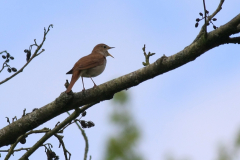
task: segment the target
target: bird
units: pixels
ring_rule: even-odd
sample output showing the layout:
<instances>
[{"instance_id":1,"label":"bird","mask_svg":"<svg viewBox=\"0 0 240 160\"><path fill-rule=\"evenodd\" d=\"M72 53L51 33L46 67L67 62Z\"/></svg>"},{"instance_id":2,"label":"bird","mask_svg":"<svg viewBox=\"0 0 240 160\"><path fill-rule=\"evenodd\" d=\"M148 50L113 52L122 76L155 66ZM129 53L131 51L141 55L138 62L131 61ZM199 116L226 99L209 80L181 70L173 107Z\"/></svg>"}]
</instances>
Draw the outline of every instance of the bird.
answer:
<instances>
[{"instance_id":1,"label":"bird","mask_svg":"<svg viewBox=\"0 0 240 160\"><path fill-rule=\"evenodd\" d=\"M110 57L114 58L108 51L109 49L116 48L114 47L109 47L108 45L101 43L102 44L97 44L93 49L91 53L91 54L88 55L83 57L78 60L70 71L65 74L72 74L72 77L69 85L67 88L66 93L69 93L72 89L72 88L75 83L79 78L80 77L82 78L83 90L84 91L85 89L83 79L83 77L91 78L92 82L94 83L94 87L96 87L97 86L93 80L92 77L95 77L101 74L104 70L105 69L107 60L106 59L107 56L112 56Z\"/></svg>"}]
</instances>

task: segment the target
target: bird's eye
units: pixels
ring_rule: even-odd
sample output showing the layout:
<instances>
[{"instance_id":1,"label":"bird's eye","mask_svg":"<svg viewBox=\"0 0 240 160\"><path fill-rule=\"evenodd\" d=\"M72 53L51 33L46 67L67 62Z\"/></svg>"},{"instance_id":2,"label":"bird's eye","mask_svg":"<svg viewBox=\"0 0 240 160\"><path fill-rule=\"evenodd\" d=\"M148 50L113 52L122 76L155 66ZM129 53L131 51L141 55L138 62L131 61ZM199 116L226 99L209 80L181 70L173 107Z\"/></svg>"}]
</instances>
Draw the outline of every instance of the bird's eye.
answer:
<instances>
[{"instance_id":1,"label":"bird's eye","mask_svg":"<svg viewBox=\"0 0 240 160\"><path fill-rule=\"evenodd\" d=\"M103 47L106 48L106 46Z\"/></svg>"}]
</instances>

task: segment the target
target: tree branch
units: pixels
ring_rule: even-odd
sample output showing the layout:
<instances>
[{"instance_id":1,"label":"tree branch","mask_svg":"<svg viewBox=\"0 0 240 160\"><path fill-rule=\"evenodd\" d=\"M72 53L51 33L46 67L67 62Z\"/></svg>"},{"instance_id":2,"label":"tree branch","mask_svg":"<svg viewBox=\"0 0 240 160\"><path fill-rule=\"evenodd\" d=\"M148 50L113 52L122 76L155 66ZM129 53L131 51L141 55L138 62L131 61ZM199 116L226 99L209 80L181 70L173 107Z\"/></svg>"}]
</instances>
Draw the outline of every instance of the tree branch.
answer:
<instances>
[{"instance_id":1,"label":"tree branch","mask_svg":"<svg viewBox=\"0 0 240 160\"><path fill-rule=\"evenodd\" d=\"M10 55L11 54L6 51L6 50L1 52L0 53L1 54L6 53L6 57L5 55L2 55L2 58L5 59L6 59L4 63L3 61L2 69L0 70L0 74L6 66L7 68L8 66L8 70L9 74L11 71L16 72L17 70L17 69L13 67L9 67L11 66L7 64L11 61L9 60L14 60L14 57Z\"/></svg>"},{"instance_id":2,"label":"tree branch","mask_svg":"<svg viewBox=\"0 0 240 160\"><path fill-rule=\"evenodd\" d=\"M145 59L146 62L142 62L143 65L146 66L150 64L149 61L150 56L152 56L156 54L154 53L148 52L148 54L146 54L145 47L145 43L144 46L142 49L144 53Z\"/></svg>"},{"instance_id":3,"label":"tree branch","mask_svg":"<svg viewBox=\"0 0 240 160\"><path fill-rule=\"evenodd\" d=\"M27 151L31 148L21 148L13 150L13 152L23 151L26 150ZM9 149L7 150L0 150L0 152L9 152L11 150ZM47 145L48 145L50 144L48 143L41 145L45 147Z\"/></svg>"},{"instance_id":4,"label":"tree branch","mask_svg":"<svg viewBox=\"0 0 240 160\"><path fill-rule=\"evenodd\" d=\"M70 160L71 154L66 148L63 139L62 141L63 138L64 137L57 134L54 134L54 136L58 139L60 144L59 145L59 149L62 144L62 146L65 158L65 160ZM69 154L69 158L68 159L67 152Z\"/></svg>"},{"instance_id":5,"label":"tree branch","mask_svg":"<svg viewBox=\"0 0 240 160\"><path fill-rule=\"evenodd\" d=\"M61 123L55 127L55 128L48 132L39 140L19 159L22 160L28 160L28 157L37 149L49 138L53 135L55 134L62 128L67 124L80 115L81 111L79 108L76 108L74 112ZM66 147L64 146L63 146L64 148ZM65 155L65 150L64 153ZM58 136L57 138L59 138Z\"/></svg>"},{"instance_id":6,"label":"tree branch","mask_svg":"<svg viewBox=\"0 0 240 160\"><path fill-rule=\"evenodd\" d=\"M18 138L15 143L13 143L8 151L8 153L5 158L5 160L9 159L11 155L12 155L14 151L20 151L18 150L14 150L14 149L16 146L22 139L27 137L28 135L36 133L46 133L50 131L50 129L46 128L41 129L43 130L35 130L29 131L29 132L24 134L19 137ZM63 132L58 132L61 133Z\"/></svg>"},{"instance_id":7,"label":"tree branch","mask_svg":"<svg viewBox=\"0 0 240 160\"><path fill-rule=\"evenodd\" d=\"M171 56L167 57L163 56L157 60L153 63L145 67L128 74L112 80L100 85L97 87L86 90L82 92L74 93L69 95L64 92L57 98L52 102L29 114L14 122L0 130L0 146L8 145L15 142L18 137L23 134L32 129L65 112L93 102L96 103L102 101L108 100L112 98L114 94L120 91L137 85L145 81L167 72L177 68L187 63L192 61L209 50L220 45L226 44L229 40L229 36L240 32L240 27L237 26L240 24L240 14L239 14L226 24L208 33L208 37L206 40L203 35L195 42L186 47L181 51ZM81 113L91 106L85 106L79 109Z\"/></svg>"},{"instance_id":8,"label":"tree branch","mask_svg":"<svg viewBox=\"0 0 240 160\"><path fill-rule=\"evenodd\" d=\"M43 39L40 45L37 45L36 40L34 40L35 44L33 45L37 46L37 48L32 56L27 62L24 66L15 73L9 77L2 81L0 81L0 85L6 82L18 74L22 72L25 67L32 61L32 59L39 55L46 50L42 49L39 53L39 51L42 47L46 39L46 36L49 31L50 31L50 27L54 28L53 27L53 26L54 25L50 24L47 31L46 30L44 27L44 34Z\"/></svg>"},{"instance_id":9,"label":"tree branch","mask_svg":"<svg viewBox=\"0 0 240 160\"><path fill-rule=\"evenodd\" d=\"M240 44L240 37L231 37L233 38L229 38L227 41L227 43L229 43Z\"/></svg>"},{"instance_id":10,"label":"tree branch","mask_svg":"<svg viewBox=\"0 0 240 160\"><path fill-rule=\"evenodd\" d=\"M87 156L89 148L89 145L87 136L84 130L84 128L83 130L77 121L73 122L76 124L81 132L83 137L85 141L85 147L84 160L87 160ZM71 114L69 112L66 113Z\"/></svg>"},{"instance_id":11,"label":"tree branch","mask_svg":"<svg viewBox=\"0 0 240 160\"><path fill-rule=\"evenodd\" d=\"M205 2L205 0L203 0L204 12L204 18L205 22L204 27L205 25L204 30L204 35L206 39L207 37L207 19L206 21L207 17L207 12Z\"/></svg>"},{"instance_id":12,"label":"tree branch","mask_svg":"<svg viewBox=\"0 0 240 160\"><path fill-rule=\"evenodd\" d=\"M207 25L212 18L222 9L222 6L224 2L224 0L220 0L220 2L217 8L213 13L212 15L208 16L208 17L201 29L199 33L193 42L196 42L202 35L202 34L206 33L204 32L206 27L207 27ZM206 11L205 12L206 14Z\"/></svg>"}]
</instances>

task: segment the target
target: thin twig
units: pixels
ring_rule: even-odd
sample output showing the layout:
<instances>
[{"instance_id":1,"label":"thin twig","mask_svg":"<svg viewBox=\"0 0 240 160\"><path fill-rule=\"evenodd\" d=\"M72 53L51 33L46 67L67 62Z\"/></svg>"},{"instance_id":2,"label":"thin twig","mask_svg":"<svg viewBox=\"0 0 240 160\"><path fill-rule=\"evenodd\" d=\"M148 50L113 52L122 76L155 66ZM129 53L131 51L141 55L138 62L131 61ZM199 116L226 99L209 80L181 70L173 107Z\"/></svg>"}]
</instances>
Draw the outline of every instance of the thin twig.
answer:
<instances>
[{"instance_id":1,"label":"thin twig","mask_svg":"<svg viewBox=\"0 0 240 160\"><path fill-rule=\"evenodd\" d=\"M15 121L13 120L17 120L17 117L15 115L12 119L12 123Z\"/></svg>"},{"instance_id":2,"label":"thin twig","mask_svg":"<svg viewBox=\"0 0 240 160\"><path fill-rule=\"evenodd\" d=\"M1 71L0 69L0 73L5 67L4 65L6 64L4 61ZM6 50L1 52L0 53L1 54L5 52L7 54L9 54Z\"/></svg>"},{"instance_id":3,"label":"thin twig","mask_svg":"<svg viewBox=\"0 0 240 160\"><path fill-rule=\"evenodd\" d=\"M13 150L15 152L26 150L27 151L31 148L21 148ZM7 150L0 150L0 152L9 152L11 150L9 149ZM41 145L45 147L46 144L47 146L49 143ZM41 146L40 145L40 147L41 147Z\"/></svg>"},{"instance_id":4,"label":"thin twig","mask_svg":"<svg viewBox=\"0 0 240 160\"><path fill-rule=\"evenodd\" d=\"M7 118L7 122L10 124L11 124L9 118L8 117L4 117Z\"/></svg>"},{"instance_id":5,"label":"thin twig","mask_svg":"<svg viewBox=\"0 0 240 160\"><path fill-rule=\"evenodd\" d=\"M32 60L34 58L46 50L42 49L39 53L39 51L42 47L46 39L46 36L49 31L50 31L50 27L54 28L53 27L53 26L54 25L50 24L47 31L46 30L44 27L44 34L43 39L40 45L38 45L36 44L36 40L34 40L35 44L33 45L37 45L37 48L32 56L29 60L24 66L11 76L0 82L0 85L6 82L18 74L23 71L23 70Z\"/></svg>"},{"instance_id":6,"label":"thin twig","mask_svg":"<svg viewBox=\"0 0 240 160\"><path fill-rule=\"evenodd\" d=\"M207 12L205 2L205 0L203 0L204 11L204 15L205 25L204 23L205 27L204 30L205 28L204 33L204 37L207 38L207 19L206 21L207 17Z\"/></svg>"},{"instance_id":7,"label":"thin twig","mask_svg":"<svg viewBox=\"0 0 240 160\"><path fill-rule=\"evenodd\" d=\"M85 141L85 147L84 160L87 160L87 156L89 148L89 146L88 139L85 132L81 127L77 121L74 121L76 125L77 125L80 130ZM68 111L67 113L70 115L70 114Z\"/></svg>"},{"instance_id":8,"label":"thin twig","mask_svg":"<svg viewBox=\"0 0 240 160\"><path fill-rule=\"evenodd\" d=\"M222 6L224 2L224 0L220 0L220 2L217 8L213 13L213 14L208 17L208 21L212 19L222 8Z\"/></svg>"},{"instance_id":9,"label":"thin twig","mask_svg":"<svg viewBox=\"0 0 240 160\"><path fill-rule=\"evenodd\" d=\"M145 43L144 46L142 49L144 53L145 59L146 62L142 62L143 65L146 66L150 64L149 61L150 56L152 56L156 54L154 53L148 52L148 54L146 54L145 47Z\"/></svg>"},{"instance_id":10,"label":"thin twig","mask_svg":"<svg viewBox=\"0 0 240 160\"><path fill-rule=\"evenodd\" d=\"M3 63L2 68L0 71L1 72L4 68L4 64L6 63Z\"/></svg>"},{"instance_id":11,"label":"thin twig","mask_svg":"<svg viewBox=\"0 0 240 160\"><path fill-rule=\"evenodd\" d=\"M74 112L61 123L58 125L53 129L46 134L31 147L31 149L24 154L20 159L21 160L27 160L30 155L38 149L40 145L41 145L48 139L53 135L55 134L62 128L67 124L80 115L81 111L78 107Z\"/></svg>"},{"instance_id":12,"label":"thin twig","mask_svg":"<svg viewBox=\"0 0 240 160\"><path fill-rule=\"evenodd\" d=\"M212 15L208 16L208 17L205 23L202 27L199 33L196 38L195 38L193 42L196 42L202 35L203 33L204 35L204 29L206 24L208 24L211 19L222 9L222 6L224 2L224 0L220 0L220 2L217 8L213 13Z\"/></svg>"},{"instance_id":13,"label":"thin twig","mask_svg":"<svg viewBox=\"0 0 240 160\"><path fill-rule=\"evenodd\" d=\"M54 134L55 138L56 136L57 138L58 139L60 144L59 145L59 149L62 144L62 146L64 154L66 160L70 160L71 156L71 153L66 149L63 139L62 141L63 138L64 137L57 134ZM69 154L69 159L67 155L67 154Z\"/></svg>"},{"instance_id":14,"label":"thin twig","mask_svg":"<svg viewBox=\"0 0 240 160\"><path fill-rule=\"evenodd\" d=\"M21 151L24 150L29 150L31 148L21 148L13 150L15 152ZM0 152L9 152L11 150L9 149L7 150L0 150Z\"/></svg>"},{"instance_id":15,"label":"thin twig","mask_svg":"<svg viewBox=\"0 0 240 160\"><path fill-rule=\"evenodd\" d=\"M34 130L30 131L27 133L26 133L16 139L18 140L14 141L16 142L12 144L7 155L6 154L5 160L8 160L10 157L12 153L13 155L14 149L21 139L28 136L29 135L35 133L46 133L50 131L50 129L46 128L41 129L43 130ZM63 132L58 132L61 133Z\"/></svg>"},{"instance_id":16,"label":"thin twig","mask_svg":"<svg viewBox=\"0 0 240 160\"><path fill-rule=\"evenodd\" d=\"M22 117L24 117L26 114L26 108L24 108Z\"/></svg>"},{"instance_id":17,"label":"thin twig","mask_svg":"<svg viewBox=\"0 0 240 160\"><path fill-rule=\"evenodd\" d=\"M10 60L10 59L13 60L12 58L13 58L10 54L10 52L9 54L6 50L1 52L0 53L0 54L5 53L6 53L6 55L4 59L6 59L2 66L2 69L0 70L0 74L4 68L7 67L11 69L11 68L15 68L14 67L10 67L10 65L8 65L8 64Z\"/></svg>"}]
</instances>

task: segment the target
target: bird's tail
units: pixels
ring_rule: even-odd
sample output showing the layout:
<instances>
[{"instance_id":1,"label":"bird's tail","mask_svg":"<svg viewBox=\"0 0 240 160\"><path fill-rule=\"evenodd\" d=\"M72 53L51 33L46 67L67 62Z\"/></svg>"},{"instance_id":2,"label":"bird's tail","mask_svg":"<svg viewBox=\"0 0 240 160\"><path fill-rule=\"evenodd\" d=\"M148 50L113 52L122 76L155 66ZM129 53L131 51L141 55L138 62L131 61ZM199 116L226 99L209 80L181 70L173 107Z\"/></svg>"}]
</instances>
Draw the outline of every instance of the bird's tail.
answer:
<instances>
[{"instance_id":1,"label":"bird's tail","mask_svg":"<svg viewBox=\"0 0 240 160\"><path fill-rule=\"evenodd\" d=\"M66 73L67 74L72 74L73 70L72 68L71 70Z\"/></svg>"},{"instance_id":2,"label":"bird's tail","mask_svg":"<svg viewBox=\"0 0 240 160\"><path fill-rule=\"evenodd\" d=\"M70 83L66 91L66 93L69 93L72 89L73 86L80 76L80 72L82 71L76 71L76 72L72 74L72 78Z\"/></svg>"}]
</instances>

